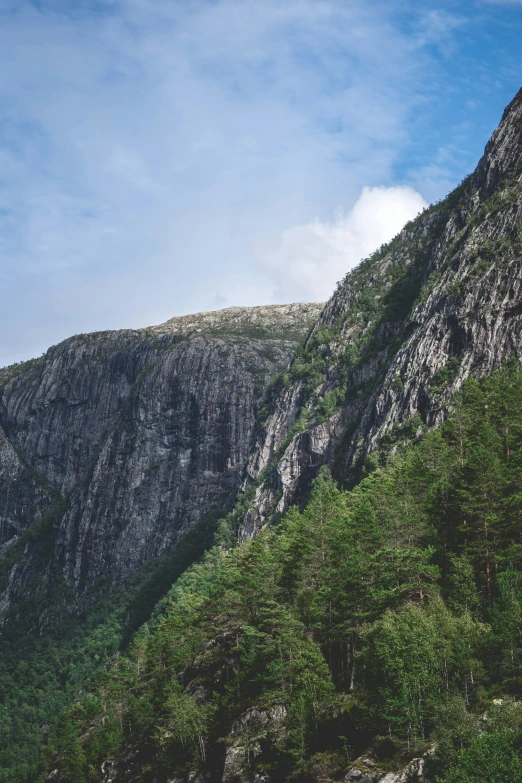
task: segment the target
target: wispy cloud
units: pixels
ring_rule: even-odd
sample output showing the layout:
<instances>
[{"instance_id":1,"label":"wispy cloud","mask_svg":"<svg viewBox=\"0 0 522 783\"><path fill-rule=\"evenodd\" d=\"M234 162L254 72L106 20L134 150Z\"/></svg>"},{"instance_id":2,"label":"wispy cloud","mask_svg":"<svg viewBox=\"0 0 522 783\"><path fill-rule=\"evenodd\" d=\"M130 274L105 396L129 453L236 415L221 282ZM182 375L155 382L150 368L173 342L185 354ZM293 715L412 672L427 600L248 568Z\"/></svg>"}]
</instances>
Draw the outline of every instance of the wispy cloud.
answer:
<instances>
[{"instance_id":1,"label":"wispy cloud","mask_svg":"<svg viewBox=\"0 0 522 783\"><path fill-rule=\"evenodd\" d=\"M287 298L298 298L302 285L273 275L273 263L259 264L259 247L278 248L291 226L333 225L336 209L347 215L364 187L396 185L397 163L411 145L412 117L425 98L427 75L433 72L433 47L451 38L452 18L439 13L429 35L421 13L413 33L398 21L401 4L348 0L191 0L183 4L164 0L52 0L40 4L0 1L0 311L3 322L0 364L38 351L74 331L154 323L178 313L224 304L272 302L284 291ZM324 296L324 289L306 285L307 295ZM410 183L423 192L422 182L410 176Z\"/></svg>"},{"instance_id":2,"label":"wispy cloud","mask_svg":"<svg viewBox=\"0 0 522 783\"><path fill-rule=\"evenodd\" d=\"M325 300L330 296L337 282L363 258L396 235L407 221L415 217L427 204L419 193L409 187L365 187L352 209L346 214L338 214L334 220L324 222L316 220L308 224L294 227L284 232L279 246L263 255L261 260L264 270L274 280L276 295L280 301L286 301L293 295L302 300L316 299Z\"/></svg>"}]
</instances>

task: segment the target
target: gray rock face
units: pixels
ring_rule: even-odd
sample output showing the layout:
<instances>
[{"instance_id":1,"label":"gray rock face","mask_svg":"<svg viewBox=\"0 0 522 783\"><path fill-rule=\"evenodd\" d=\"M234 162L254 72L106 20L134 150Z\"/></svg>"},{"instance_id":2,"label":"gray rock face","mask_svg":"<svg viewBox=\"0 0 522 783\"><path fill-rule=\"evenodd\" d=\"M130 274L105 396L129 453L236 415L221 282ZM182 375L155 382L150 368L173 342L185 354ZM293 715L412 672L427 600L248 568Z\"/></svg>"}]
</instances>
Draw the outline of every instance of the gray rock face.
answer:
<instances>
[{"instance_id":1,"label":"gray rock face","mask_svg":"<svg viewBox=\"0 0 522 783\"><path fill-rule=\"evenodd\" d=\"M282 511L306 491L321 465L330 464L339 478L349 484L370 454L414 435L419 426L440 424L456 392L470 375L481 377L500 367L504 361L522 355L522 90L507 108L500 125L492 137L475 172L444 201L424 212L389 244L348 274L324 309L302 356L296 357L286 385L274 401L249 460L245 485L256 484L255 502L242 521L242 536L252 536L273 514Z\"/></svg>"},{"instance_id":2,"label":"gray rock face","mask_svg":"<svg viewBox=\"0 0 522 783\"><path fill-rule=\"evenodd\" d=\"M177 318L152 328L98 333L74 337L49 350L42 358L0 370L0 553L10 574L1 605L4 611L33 574L35 557L38 553L40 587L61 572L76 598L81 598L104 578L112 589L122 584L145 563L170 549L186 529L209 510L226 506L234 496L248 458L256 416L270 381L287 366L298 343L302 341L319 315L321 305L295 305L232 309ZM42 570L41 547L43 539L49 551Z\"/></svg>"},{"instance_id":3,"label":"gray rock face","mask_svg":"<svg viewBox=\"0 0 522 783\"><path fill-rule=\"evenodd\" d=\"M282 725L287 713L284 705L277 705L268 709L253 708L233 724L231 731L231 743L227 749L224 765L224 769L221 783L269 783L269 776L252 771L252 766L256 758L261 752L260 741L269 737L273 738L282 734Z\"/></svg>"},{"instance_id":4,"label":"gray rock face","mask_svg":"<svg viewBox=\"0 0 522 783\"><path fill-rule=\"evenodd\" d=\"M426 780L424 772L425 764L424 758L415 758L403 770L396 772L383 772L378 769L374 769L375 765L371 760L367 759L359 760L357 766L353 766L343 777L343 783L421 783Z\"/></svg>"},{"instance_id":5,"label":"gray rock face","mask_svg":"<svg viewBox=\"0 0 522 783\"><path fill-rule=\"evenodd\" d=\"M392 241L348 275L324 308L305 345L272 393L249 452L255 417L269 380L282 368L298 342L282 329L272 329L272 342L249 333L248 345L242 344L235 313L220 333L221 314L194 318L188 325L180 319L145 332L75 338L23 371L23 383L12 368L2 378L0 450L4 485L3 505L4 555L7 559L16 546L12 536L39 513L43 523L64 496L66 509L58 515L52 555L79 596L107 572L116 582L174 543L181 530L210 506L231 497L246 464L245 487L255 486L255 499L242 520L242 536L253 536L272 516L303 495L322 464L328 464L348 483L365 461L415 436L422 426L440 424L465 378L489 374L506 360L522 357L522 91L507 109L474 174L441 203L424 212ZM285 707L253 707L231 725L222 773L191 772L183 781L218 783L268 782L268 776L255 770L264 738L285 733ZM232 632L211 640L179 679L187 692L205 701L209 687L220 686L232 661ZM426 779L424 758L413 759L402 771L388 772L365 754L342 773L345 783L410 783ZM144 767L137 747L118 759L104 762L102 780L123 783L139 780ZM25 582L32 544L28 540L27 553L10 571L13 590ZM300 313L285 311L282 317L307 325L319 312L315 305ZM63 387L70 366L75 383ZM239 319L251 319L248 311L234 311ZM77 366L85 359L90 369L83 374ZM169 783L182 783L173 770ZM63 437L53 437L57 425ZM205 657L215 660L207 669Z\"/></svg>"}]
</instances>

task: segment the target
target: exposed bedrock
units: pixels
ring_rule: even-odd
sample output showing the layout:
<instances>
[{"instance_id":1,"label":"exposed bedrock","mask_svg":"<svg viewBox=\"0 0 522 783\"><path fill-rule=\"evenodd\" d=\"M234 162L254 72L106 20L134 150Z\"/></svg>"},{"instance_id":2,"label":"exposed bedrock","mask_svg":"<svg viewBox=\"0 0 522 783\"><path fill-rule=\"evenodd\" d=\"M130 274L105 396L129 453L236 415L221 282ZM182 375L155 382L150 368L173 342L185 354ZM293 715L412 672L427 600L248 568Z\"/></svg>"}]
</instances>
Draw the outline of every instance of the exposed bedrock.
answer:
<instances>
[{"instance_id":1,"label":"exposed bedrock","mask_svg":"<svg viewBox=\"0 0 522 783\"><path fill-rule=\"evenodd\" d=\"M323 310L302 354L297 356L259 434L247 468L245 487L255 483L255 501L243 520L240 535L251 536L272 516L303 496L321 465L328 463L343 482L349 483L359 474L364 461L403 438L414 436L416 427L441 423L456 392L470 375L484 376L511 358L522 356L522 90L507 108L476 169L453 193L405 226L398 236L346 276Z\"/></svg>"},{"instance_id":2,"label":"exposed bedrock","mask_svg":"<svg viewBox=\"0 0 522 783\"><path fill-rule=\"evenodd\" d=\"M180 535L206 511L227 506L235 495L251 448L254 422L270 381L284 369L320 313L321 305L301 304L252 308L235 308L173 319L157 327L76 336L50 349L42 358L0 370L0 542L6 563L14 560L3 608L30 578L38 555L40 588L60 572L77 598L104 578L112 588L121 585L145 563L173 547ZM42 562L42 538L50 550Z\"/></svg>"}]
</instances>

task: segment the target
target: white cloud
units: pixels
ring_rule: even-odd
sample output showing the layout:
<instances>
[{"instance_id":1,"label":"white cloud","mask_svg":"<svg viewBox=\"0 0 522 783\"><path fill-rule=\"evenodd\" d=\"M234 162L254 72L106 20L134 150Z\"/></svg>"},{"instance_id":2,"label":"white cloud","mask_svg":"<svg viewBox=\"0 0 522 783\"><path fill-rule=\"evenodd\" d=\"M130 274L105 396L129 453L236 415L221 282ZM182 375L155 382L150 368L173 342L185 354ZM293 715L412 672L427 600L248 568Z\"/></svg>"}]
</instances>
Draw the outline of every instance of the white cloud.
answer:
<instances>
[{"instance_id":1,"label":"white cloud","mask_svg":"<svg viewBox=\"0 0 522 783\"><path fill-rule=\"evenodd\" d=\"M416 216L427 204L421 195L410 187L364 187L360 196L350 211L345 214L338 214L333 221L324 222L319 220L292 228L284 232L279 246L263 258L261 263L265 273L274 280L276 297L280 301L286 301L297 295L300 300L324 301L330 296L337 282L362 259L398 233L407 221Z\"/></svg>"},{"instance_id":2,"label":"white cloud","mask_svg":"<svg viewBox=\"0 0 522 783\"><path fill-rule=\"evenodd\" d=\"M146 325L181 313L216 307L216 303L261 304L278 295L290 300L320 289L293 276L295 288L267 263L255 266L260 242L274 249L289 226L308 226L314 215L325 226L339 204L348 214L363 187L406 181L430 197L440 195L436 176L430 193L414 175L425 158L409 154L413 138L424 147L424 129L415 122L436 68L436 40L446 45L454 21L441 15L424 25L425 14L412 7L402 19L404 3L368 0L107 0L103 2L0 0L0 364L39 353L49 344L78 331ZM310 228L307 235L312 243L329 243ZM405 159L415 171L405 174Z\"/></svg>"},{"instance_id":3,"label":"white cloud","mask_svg":"<svg viewBox=\"0 0 522 783\"><path fill-rule=\"evenodd\" d=\"M73 4L56 0L38 5L20 0L15 11L0 0L0 257L0 364L40 352L49 344L78 331L143 325L185 312L212 308L224 298L237 304L264 304L274 287L271 280L260 281L254 258L261 239L274 244L288 226L304 224L315 214L324 219L339 204L350 207L364 184L390 183L398 151L408 142L407 125L424 73L425 56L394 22L393 9L357 0L340 3L330 0L195 0L189 4L158 0L114 0L94 14L92 4ZM284 291L288 299L296 299L299 289Z\"/></svg>"}]
</instances>

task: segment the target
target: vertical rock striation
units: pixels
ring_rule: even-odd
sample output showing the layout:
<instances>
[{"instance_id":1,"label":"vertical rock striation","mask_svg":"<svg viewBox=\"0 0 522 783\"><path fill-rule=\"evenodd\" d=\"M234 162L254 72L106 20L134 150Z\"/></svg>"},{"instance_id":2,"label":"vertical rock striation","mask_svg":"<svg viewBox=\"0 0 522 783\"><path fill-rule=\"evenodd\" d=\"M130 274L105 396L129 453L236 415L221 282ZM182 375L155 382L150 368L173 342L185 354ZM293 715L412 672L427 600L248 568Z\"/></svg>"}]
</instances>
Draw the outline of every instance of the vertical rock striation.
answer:
<instances>
[{"instance_id":1,"label":"vertical rock striation","mask_svg":"<svg viewBox=\"0 0 522 783\"><path fill-rule=\"evenodd\" d=\"M37 570L41 589L61 575L78 600L103 579L114 589L145 564L171 548L186 529L209 510L226 507L234 497L248 457L256 415L271 380L287 367L297 345L302 341L319 315L321 305L309 304L251 308L231 308L218 312L175 318L162 325L146 329L96 333L74 337L50 349L42 358L0 370L0 545L8 587L3 599L3 611Z\"/></svg>"},{"instance_id":2,"label":"vertical rock striation","mask_svg":"<svg viewBox=\"0 0 522 783\"><path fill-rule=\"evenodd\" d=\"M324 309L303 351L296 356L284 385L275 396L248 463L245 485L255 485L255 501L242 522L240 535L251 536L276 512L280 512L304 494L321 464L330 464L340 479L349 483L360 475L362 467L378 458L378 451L389 450L400 440L411 439L423 425L436 425L443 419L454 395L469 374L481 377L522 352L522 90L507 108L474 173L443 201L426 210L393 240L347 275Z\"/></svg>"}]
</instances>

